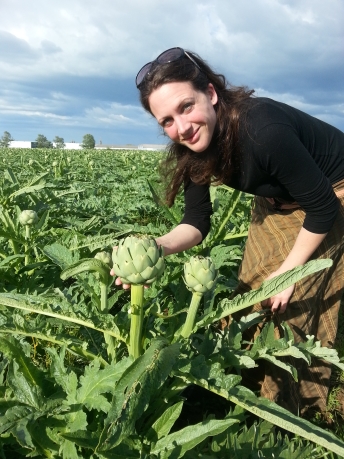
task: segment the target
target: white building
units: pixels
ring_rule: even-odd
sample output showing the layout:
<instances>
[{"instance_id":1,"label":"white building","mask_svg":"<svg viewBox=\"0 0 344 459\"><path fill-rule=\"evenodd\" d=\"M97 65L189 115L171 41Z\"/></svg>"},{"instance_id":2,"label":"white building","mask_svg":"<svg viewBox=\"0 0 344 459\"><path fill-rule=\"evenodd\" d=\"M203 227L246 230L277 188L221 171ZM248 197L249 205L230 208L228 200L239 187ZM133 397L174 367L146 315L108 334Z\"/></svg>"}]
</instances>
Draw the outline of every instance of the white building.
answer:
<instances>
[{"instance_id":1,"label":"white building","mask_svg":"<svg viewBox=\"0 0 344 459\"><path fill-rule=\"evenodd\" d=\"M140 150L160 151L164 151L166 148L166 144L140 144L142 145L138 145L137 149Z\"/></svg>"},{"instance_id":2,"label":"white building","mask_svg":"<svg viewBox=\"0 0 344 459\"><path fill-rule=\"evenodd\" d=\"M136 145L128 144L124 145L110 144L104 144L100 143L95 145L95 149L99 150L104 149L123 150L136 150L137 148L137 146Z\"/></svg>"},{"instance_id":3,"label":"white building","mask_svg":"<svg viewBox=\"0 0 344 459\"><path fill-rule=\"evenodd\" d=\"M65 142L65 146L64 149L73 150L77 150L82 149L81 145L80 143L72 142ZM53 146L56 147L56 145L53 141Z\"/></svg>"},{"instance_id":4,"label":"white building","mask_svg":"<svg viewBox=\"0 0 344 459\"><path fill-rule=\"evenodd\" d=\"M17 141L13 140L15 141L10 141L9 146L11 148L36 148L37 146L37 142L27 141Z\"/></svg>"}]
</instances>

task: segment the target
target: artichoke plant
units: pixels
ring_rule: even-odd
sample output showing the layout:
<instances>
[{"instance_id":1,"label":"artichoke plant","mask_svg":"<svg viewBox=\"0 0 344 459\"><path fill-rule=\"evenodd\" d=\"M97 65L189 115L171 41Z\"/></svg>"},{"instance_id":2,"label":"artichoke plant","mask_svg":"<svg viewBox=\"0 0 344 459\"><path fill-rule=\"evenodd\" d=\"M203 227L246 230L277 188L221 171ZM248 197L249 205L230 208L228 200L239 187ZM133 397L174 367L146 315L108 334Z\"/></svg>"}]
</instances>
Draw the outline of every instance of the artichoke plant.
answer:
<instances>
[{"instance_id":1,"label":"artichoke plant","mask_svg":"<svg viewBox=\"0 0 344 459\"><path fill-rule=\"evenodd\" d=\"M110 253L105 251L102 251L95 254L94 258L99 260L101 261L110 267L112 267L112 258Z\"/></svg>"},{"instance_id":2,"label":"artichoke plant","mask_svg":"<svg viewBox=\"0 0 344 459\"><path fill-rule=\"evenodd\" d=\"M20 213L19 218L19 222L24 226L28 226L32 225L37 222L38 219L37 214L34 210L24 210Z\"/></svg>"},{"instance_id":3,"label":"artichoke plant","mask_svg":"<svg viewBox=\"0 0 344 459\"><path fill-rule=\"evenodd\" d=\"M210 257L194 256L184 265L184 279L186 286L190 291L199 293L203 294L212 289L216 281L217 273L215 266L213 262Z\"/></svg>"},{"instance_id":4,"label":"artichoke plant","mask_svg":"<svg viewBox=\"0 0 344 459\"><path fill-rule=\"evenodd\" d=\"M29 242L31 238L31 226L35 224L37 222L38 218L37 213L33 210L23 210L19 215L19 221L24 227L25 225L25 235L26 243L24 248L25 250L25 262L24 260L25 266L26 266L30 264L30 257L29 253L30 247Z\"/></svg>"},{"instance_id":5,"label":"artichoke plant","mask_svg":"<svg viewBox=\"0 0 344 459\"><path fill-rule=\"evenodd\" d=\"M118 247L114 248L112 256L113 266L113 270L117 276L121 279L122 283L131 284L131 309L130 307L131 318L129 352L136 360L142 353L143 306L144 300L144 285L153 283L163 272L164 266L163 248L158 246L154 238L146 237L141 237L129 236L119 242Z\"/></svg>"},{"instance_id":6,"label":"artichoke plant","mask_svg":"<svg viewBox=\"0 0 344 459\"><path fill-rule=\"evenodd\" d=\"M158 246L154 238L129 236L119 242L118 246L114 249L112 257L114 271L123 283L138 285L150 284L156 280L161 275L164 270L163 248Z\"/></svg>"},{"instance_id":7,"label":"artichoke plant","mask_svg":"<svg viewBox=\"0 0 344 459\"><path fill-rule=\"evenodd\" d=\"M181 336L185 338L189 337L194 327L197 313L203 294L211 290L215 286L217 275L217 271L213 262L210 257L192 256L189 261L184 264L184 281L187 287L192 293L192 298L186 320L181 333Z\"/></svg>"}]
</instances>

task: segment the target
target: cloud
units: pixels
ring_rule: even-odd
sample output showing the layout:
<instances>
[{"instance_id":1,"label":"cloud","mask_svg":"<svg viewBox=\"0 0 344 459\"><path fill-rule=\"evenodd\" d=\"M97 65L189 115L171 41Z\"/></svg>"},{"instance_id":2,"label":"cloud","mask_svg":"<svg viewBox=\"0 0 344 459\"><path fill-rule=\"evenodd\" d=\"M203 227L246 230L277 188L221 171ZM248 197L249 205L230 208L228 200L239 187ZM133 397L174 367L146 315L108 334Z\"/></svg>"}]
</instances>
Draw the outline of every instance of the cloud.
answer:
<instances>
[{"instance_id":1,"label":"cloud","mask_svg":"<svg viewBox=\"0 0 344 459\"><path fill-rule=\"evenodd\" d=\"M39 53L35 50L24 40L13 35L13 34L3 30L0 30L0 61L7 63L16 63L31 62L39 57Z\"/></svg>"},{"instance_id":2,"label":"cloud","mask_svg":"<svg viewBox=\"0 0 344 459\"><path fill-rule=\"evenodd\" d=\"M31 135L38 126L48 131L56 125L77 136L83 127L101 132L104 143L120 137L132 144L132 139L142 136L138 142L153 142L160 132L149 116L143 113L139 105L134 79L139 68L169 47L180 46L198 53L235 85L248 85L262 95L268 95L305 110L344 129L343 29L344 5L343 0L244 0L240 2L234 0L176 0L172 2L129 0L121 3L108 0L62 0L58 2L14 0L2 0L0 7L2 21L0 35L0 98L3 109L0 113L0 124L5 130L14 127L17 137Z\"/></svg>"}]
</instances>

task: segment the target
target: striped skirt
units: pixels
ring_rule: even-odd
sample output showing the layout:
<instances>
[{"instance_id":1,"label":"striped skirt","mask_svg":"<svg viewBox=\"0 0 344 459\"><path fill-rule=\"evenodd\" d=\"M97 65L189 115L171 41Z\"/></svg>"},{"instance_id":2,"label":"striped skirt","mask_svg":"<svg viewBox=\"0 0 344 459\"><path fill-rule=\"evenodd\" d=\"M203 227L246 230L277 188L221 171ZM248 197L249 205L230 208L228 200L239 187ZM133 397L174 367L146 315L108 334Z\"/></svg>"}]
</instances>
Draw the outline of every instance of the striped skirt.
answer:
<instances>
[{"instance_id":1,"label":"striped skirt","mask_svg":"<svg viewBox=\"0 0 344 459\"><path fill-rule=\"evenodd\" d=\"M294 293L284 314L274 314L276 340L280 337L279 321L286 321L293 332L296 343L305 340L306 335L314 335L324 346L332 347L336 338L339 309L344 290L344 196L340 196L341 205L336 221L325 239L313 255L311 259L330 258L334 261L332 267L310 276L297 283ZM236 294L257 288L271 274L276 271L288 255L303 224L305 213L302 209L275 211L270 203L264 198L256 197L252 214L252 220L241 266L239 272L239 284ZM297 414L302 414L310 408L325 411L332 366L320 360L314 361L310 367L301 359L292 359L288 361L295 366L300 380L296 383L288 372L265 361L259 361L258 369L248 370L243 373L243 382L252 389L260 389L261 395L287 408ZM251 330L245 338L251 340L260 332L261 326L257 326L256 330ZM344 180L333 186L336 192L344 189ZM258 304L245 313L260 309L262 305Z\"/></svg>"}]
</instances>

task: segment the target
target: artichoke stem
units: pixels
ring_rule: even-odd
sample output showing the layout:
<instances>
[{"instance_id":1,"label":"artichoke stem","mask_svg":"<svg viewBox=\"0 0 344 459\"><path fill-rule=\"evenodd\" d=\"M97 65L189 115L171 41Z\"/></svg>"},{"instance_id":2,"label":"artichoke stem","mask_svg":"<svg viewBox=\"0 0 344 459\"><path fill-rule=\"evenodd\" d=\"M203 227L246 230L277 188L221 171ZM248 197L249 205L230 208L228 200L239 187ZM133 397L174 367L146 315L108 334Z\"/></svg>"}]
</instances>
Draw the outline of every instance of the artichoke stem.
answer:
<instances>
[{"instance_id":1,"label":"artichoke stem","mask_svg":"<svg viewBox=\"0 0 344 459\"><path fill-rule=\"evenodd\" d=\"M25 251L25 265L26 267L29 263L30 264L29 245L27 242L24 247ZM31 236L31 230L30 225L25 225L25 240L28 242L30 240Z\"/></svg>"},{"instance_id":2,"label":"artichoke stem","mask_svg":"<svg viewBox=\"0 0 344 459\"><path fill-rule=\"evenodd\" d=\"M196 317L200 302L203 296L203 294L201 293L195 292L192 294L192 298L189 309L187 314L186 321L182 330L181 335L184 338L188 338L190 335L195 325Z\"/></svg>"},{"instance_id":3,"label":"artichoke stem","mask_svg":"<svg viewBox=\"0 0 344 459\"><path fill-rule=\"evenodd\" d=\"M107 312L108 302L108 291L107 284L100 282L101 296L101 312Z\"/></svg>"},{"instance_id":4,"label":"artichoke stem","mask_svg":"<svg viewBox=\"0 0 344 459\"><path fill-rule=\"evenodd\" d=\"M131 317L130 338L129 352L136 360L142 353L142 339L143 317L144 285L131 285Z\"/></svg>"}]
</instances>

